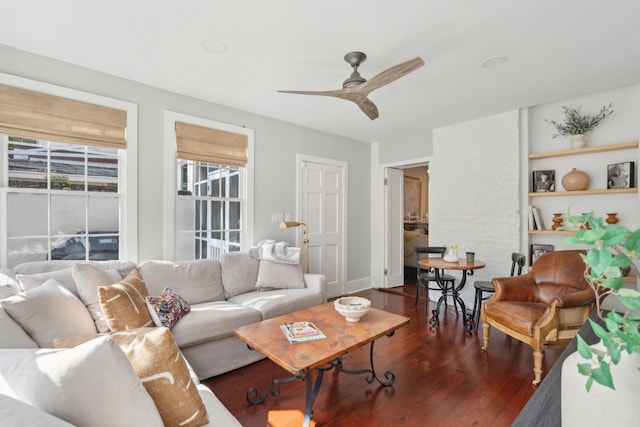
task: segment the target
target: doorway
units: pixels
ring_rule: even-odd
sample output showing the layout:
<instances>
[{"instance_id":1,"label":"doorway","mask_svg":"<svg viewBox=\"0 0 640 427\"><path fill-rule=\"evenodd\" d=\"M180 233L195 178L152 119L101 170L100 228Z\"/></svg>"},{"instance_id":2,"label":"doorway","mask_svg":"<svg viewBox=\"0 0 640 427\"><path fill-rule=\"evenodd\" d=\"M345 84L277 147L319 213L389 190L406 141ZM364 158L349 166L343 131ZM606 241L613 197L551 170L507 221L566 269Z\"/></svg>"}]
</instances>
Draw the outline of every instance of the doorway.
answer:
<instances>
[{"instance_id":1,"label":"doorway","mask_svg":"<svg viewBox=\"0 0 640 427\"><path fill-rule=\"evenodd\" d=\"M381 284L384 289L403 285L405 280L405 265L410 269L415 269L415 257L412 253L405 253L405 234L424 234L416 240L410 235L413 246L424 246L428 240L429 175L428 170L430 158L425 158L403 163L381 165L383 179L383 185L381 199L383 201L380 216L384 239L379 256L384 262ZM405 233L406 228L410 229L411 233Z\"/></svg>"}]
</instances>

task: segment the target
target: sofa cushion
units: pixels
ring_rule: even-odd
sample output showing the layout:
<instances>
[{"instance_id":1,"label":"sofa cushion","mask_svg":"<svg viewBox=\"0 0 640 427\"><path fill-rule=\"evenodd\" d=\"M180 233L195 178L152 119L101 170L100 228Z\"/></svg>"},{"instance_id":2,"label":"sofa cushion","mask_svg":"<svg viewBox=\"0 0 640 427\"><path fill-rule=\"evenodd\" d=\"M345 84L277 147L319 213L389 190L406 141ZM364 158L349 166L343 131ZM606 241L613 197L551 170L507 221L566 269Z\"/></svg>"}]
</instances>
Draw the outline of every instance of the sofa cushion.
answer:
<instances>
[{"instance_id":1,"label":"sofa cushion","mask_svg":"<svg viewBox=\"0 0 640 427\"><path fill-rule=\"evenodd\" d=\"M149 313L146 303L145 298L148 294L146 284L138 270L134 270L125 278L120 282L112 285L99 287L98 290L99 302L105 317L105 320L111 331L115 332L143 327L153 326L153 322Z\"/></svg>"},{"instance_id":2,"label":"sofa cushion","mask_svg":"<svg viewBox=\"0 0 640 427\"><path fill-rule=\"evenodd\" d=\"M170 331L166 327L159 328L143 328L138 330L113 333L112 338L122 348L129 359L137 375L153 399L160 414L165 426L186 426L199 426L207 423L206 409L195 384L192 380L189 369Z\"/></svg>"},{"instance_id":3,"label":"sofa cushion","mask_svg":"<svg viewBox=\"0 0 640 427\"><path fill-rule=\"evenodd\" d=\"M44 284L47 280L51 279L55 280L71 291L74 295L79 296L77 288L73 277L71 268L61 270L31 274L17 274L16 276L23 290L28 291L32 290Z\"/></svg>"},{"instance_id":4,"label":"sofa cushion","mask_svg":"<svg viewBox=\"0 0 640 427\"><path fill-rule=\"evenodd\" d=\"M191 308L189 303L177 293L166 286L159 296L147 296L146 300L149 312L154 322L155 326L160 327L164 326L170 329L183 317L190 312Z\"/></svg>"},{"instance_id":5,"label":"sofa cushion","mask_svg":"<svg viewBox=\"0 0 640 427\"><path fill-rule=\"evenodd\" d=\"M104 270L91 264L77 264L72 267L72 275L76 285L79 296L89 311L96 325L97 330L101 333L108 332L109 328L105 320L98 298L98 287L103 286L107 286L119 282L122 278L117 270Z\"/></svg>"},{"instance_id":6,"label":"sofa cushion","mask_svg":"<svg viewBox=\"0 0 640 427\"><path fill-rule=\"evenodd\" d=\"M261 314L262 320L282 315L324 303L322 294L316 292L310 289L278 289L267 291L256 291L235 296L228 301L258 310Z\"/></svg>"},{"instance_id":7,"label":"sofa cushion","mask_svg":"<svg viewBox=\"0 0 640 427\"><path fill-rule=\"evenodd\" d=\"M36 288L3 300L0 303L5 310L30 336L41 347L52 347L54 338L75 335L85 335L96 334L95 324L85 306L73 293L53 279L50 279L42 285Z\"/></svg>"},{"instance_id":8,"label":"sofa cushion","mask_svg":"<svg viewBox=\"0 0 640 427\"><path fill-rule=\"evenodd\" d=\"M253 323L262 320L260 312L248 307L223 301L219 301L192 305L190 313L175 324L172 330L176 342L180 348L192 346L202 343L233 335L233 330L238 327Z\"/></svg>"},{"instance_id":9,"label":"sofa cushion","mask_svg":"<svg viewBox=\"0 0 640 427\"><path fill-rule=\"evenodd\" d=\"M0 305L0 348L37 348L38 346L36 342L25 332L23 328L10 317L4 309Z\"/></svg>"},{"instance_id":10,"label":"sofa cushion","mask_svg":"<svg viewBox=\"0 0 640 427\"><path fill-rule=\"evenodd\" d=\"M134 372L131 364L119 346L108 336L99 337L72 349L61 350L47 349L10 349L0 351L0 393L14 397L66 421L79 426L108 427L131 425L142 426L163 426L162 421L153 401Z\"/></svg>"},{"instance_id":11,"label":"sofa cushion","mask_svg":"<svg viewBox=\"0 0 640 427\"><path fill-rule=\"evenodd\" d=\"M150 294L157 295L166 287L173 289L191 304L224 300L224 291L221 280L220 262L212 259L199 260L180 262L159 261L151 260L140 263L138 268L147 284Z\"/></svg>"},{"instance_id":12,"label":"sofa cushion","mask_svg":"<svg viewBox=\"0 0 640 427\"><path fill-rule=\"evenodd\" d=\"M250 256L245 252L229 252L223 254L221 258L222 282L224 289L224 294L227 299L231 297L242 293L254 291L255 290L260 262L259 260Z\"/></svg>"},{"instance_id":13,"label":"sofa cushion","mask_svg":"<svg viewBox=\"0 0 640 427\"><path fill-rule=\"evenodd\" d=\"M300 264L291 264L277 263L264 260L260 260L260 265L256 284L256 288L260 290L279 289L292 289L305 287L302 268Z\"/></svg>"},{"instance_id":14,"label":"sofa cushion","mask_svg":"<svg viewBox=\"0 0 640 427\"><path fill-rule=\"evenodd\" d=\"M62 427L73 427L73 425L42 410L17 399L0 393L0 419L4 426L33 426Z\"/></svg>"}]
</instances>

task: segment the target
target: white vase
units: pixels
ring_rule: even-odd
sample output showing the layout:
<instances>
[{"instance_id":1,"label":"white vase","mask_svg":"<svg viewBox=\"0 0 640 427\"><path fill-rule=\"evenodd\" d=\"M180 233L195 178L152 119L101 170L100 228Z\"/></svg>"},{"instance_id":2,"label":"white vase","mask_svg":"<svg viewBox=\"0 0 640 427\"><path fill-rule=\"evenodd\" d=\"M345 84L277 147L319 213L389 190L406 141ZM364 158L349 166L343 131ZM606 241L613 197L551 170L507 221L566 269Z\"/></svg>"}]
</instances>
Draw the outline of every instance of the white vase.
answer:
<instances>
[{"instance_id":1,"label":"white vase","mask_svg":"<svg viewBox=\"0 0 640 427\"><path fill-rule=\"evenodd\" d=\"M616 391L594 382L588 393L585 386L587 377L578 373L577 363L586 363L577 351L566 358L562 366L561 391L561 418L563 427L580 426L640 426L640 411L637 406L640 401L640 373L637 369L640 365L640 354L634 353L630 355L625 352L618 365L611 365L611 372ZM604 349L603 344L599 343L592 346Z\"/></svg>"},{"instance_id":2,"label":"white vase","mask_svg":"<svg viewBox=\"0 0 640 427\"><path fill-rule=\"evenodd\" d=\"M587 139L585 135L583 134L580 134L576 135L571 135L569 138L569 142L572 149L577 149L585 147Z\"/></svg>"},{"instance_id":3,"label":"white vase","mask_svg":"<svg viewBox=\"0 0 640 427\"><path fill-rule=\"evenodd\" d=\"M446 262L451 262L453 263L458 262L459 259L457 253L457 248L447 248L447 249L442 259Z\"/></svg>"}]
</instances>

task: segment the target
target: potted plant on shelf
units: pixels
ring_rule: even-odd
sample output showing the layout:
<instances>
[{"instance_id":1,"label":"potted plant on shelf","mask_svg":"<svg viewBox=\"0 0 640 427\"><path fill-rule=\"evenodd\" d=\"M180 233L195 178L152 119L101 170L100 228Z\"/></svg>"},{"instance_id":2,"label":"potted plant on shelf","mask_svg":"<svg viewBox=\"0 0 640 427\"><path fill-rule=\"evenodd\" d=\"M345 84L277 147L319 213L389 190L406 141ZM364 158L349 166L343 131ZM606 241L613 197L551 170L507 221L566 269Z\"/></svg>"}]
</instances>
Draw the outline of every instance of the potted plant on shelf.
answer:
<instances>
[{"instance_id":1,"label":"potted plant on shelf","mask_svg":"<svg viewBox=\"0 0 640 427\"><path fill-rule=\"evenodd\" d=\"M565 117L564 121L560 121L545 119L547 123L555 127L557 132L553 137L561 136L569 136L570 144L572 148L581 148L585 146L586 142L586 133L590 131L598 125L606 117L613 113L613 104L610 103L608 106L603 106L599 113L594 115L580 113L580 106L576 107L569 106L569 107L562 106Z\"/></svg>"},{"instance_id":2,"label":"potted plant on shelf","mask_svg":"<svg viewBox=\"0 0 640 427\"><path fill-rule=\"evenodd\" d=\"M640 294L637 290L624 287L622 270L629 266L634 275L638 274L637 262L640 258L640 229L633 231L619 225L606 223L602 218L594 217L592 213L574 216L568 215L567 220L578 230L576 235L565 239L565 243L586 245L590 248L582 257L586 266L584 274L596 297L596 312L605 327L589 319L589 324L601 342L591 347L577 334L577 353L568 357L563 365L562 380L563 425L579 425L578 416L596 426L598 417L612 417L610 405L614 405L616 416L626 417L625 410L635 426L640 418L635 405L640 397ZM601 307L601 301L606 295L617 296L622 305L624 314L611 310L605 315ZM579 375L587 376L586 387L569 387L571 377L584 378ZM621 371L623 365L632 372ZM603 386L591 388L595 382ZM567 398L576 403L568 403Z\"/></svg>"}]
</instances>

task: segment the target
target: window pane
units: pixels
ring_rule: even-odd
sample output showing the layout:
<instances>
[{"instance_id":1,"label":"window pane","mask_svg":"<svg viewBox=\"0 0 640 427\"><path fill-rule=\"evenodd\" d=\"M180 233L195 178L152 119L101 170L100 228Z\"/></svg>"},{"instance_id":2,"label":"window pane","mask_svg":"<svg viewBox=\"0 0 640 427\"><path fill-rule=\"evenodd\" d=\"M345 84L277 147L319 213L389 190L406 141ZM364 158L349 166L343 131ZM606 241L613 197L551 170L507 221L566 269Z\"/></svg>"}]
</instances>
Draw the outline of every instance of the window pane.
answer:
<instances>
[{"instance_id":1,"label":"window pane","mask_svg":"<svg viewBox=\"0 0 640 427\"><path fill-rule=\"evenodd\" d=\"M51 189L56 190L63 190L85 191L85 154L83 148L78 146L69 144L51 143Z\"/></svg>"},{"instance_id":2,"label":"window pane","mask_svg":"<svg viewBox=\"0 0 640 427\"><path fill-rule=\"evenodd\" d=\"M87 161L87 181L89 191L104 192L118 192L118 157L117 150L113 149L102 149L92 148L88 150Z\"/></svg>"},{"instance_id":3,"label":"window pane","mask_svg":"<svg viewBox=\"0 0 640 427\"><path fill-rule=\"evenodd\" d=\"M7 204L7 229L9 237L32 236L48 236L48 199L46 194L21 194L9 193Z\"/></svg>"},{"instance_id":4,"label":"window pane","mask_svg":"<svg viewBox=\"0 0 640 427\"><path fill-rule=\"evenodd\" d=\"M48 259L47 238L19 238L17 239L8 239L7 243L8 251L8 268L11 268L23 262L36 261L45 261Z\"/></svg>"},{"instance_id":5,"label":"window pane","mask_svg":"<svg viewBox=\"0 0 640 427\"><path fill-rule=\"evenodd\" d=\"M8 148L8 169L9 187L22 188L47 188L48 176L48 161L47 163L48 150L46 146L35 144L16 143L11 140L22 140L22 138L14 138L10 137ZM35 143L36 141L30 140Z\"/></svg>"},{"instance_id":6,"label":"window pane","mask_svg":"<svg viewBox=\"0 0 640 427\"><path fill-rule=\"evenodd\" d=\"M51 235L71 235L80 232L85 232L86 216L86 200L84 196L76 195L71 196L61 195L51 195Z\"/></svg>"},{"instance_id":7,"label":"window pane","mask_svg":"<svg viewBox=\"0 0 640 427\"><path fill-rule=\"evenodd\" d=\"M232 198L238 198L239 196L239 175L237 172L237 168L235 173L230 177L229 182L230 180L229 187L229 197Z\"/></svg>"},{"instance_id":8,"label":"window pane","mask_svg":"<svg viewBox=\"0 0 640 427\"><path fill-rule=\"evenodd\" d=\"M194 219L196 216L196 207L197 201L190 199L181 199L183 198L177 200L177 224L176 224L178 232L190 230L194 230Z\"/></svg>"},{"instance_id":9,"label":"window pane","mask_svg":"<svg viewBox=\"0 0 640 427\"><path fill-rule=\"evenodd\" d=\"M231 229L239 230L241 225L241 206L240 202L235 202L231 201L233 202L228 202L229 210L229 223L228 228Z\"/></svg>"},{"instance_id":10,"label":"window pane","mask_svg":"<svg viewBox=\"0 0 640 427\"><path fill-rule=\"evenodd\" d=\"M104 233L112 233L117 234L119 231L119 199L116 197L102 197L88 196L88 229L90 233L95 233L99 232Z\"/></svg>"},{"instance_id":11,"label":"window pane","mask_svg":"<svg viewBox=\"0 0 640 427\"><path fill-rule=\"evenodd\" d=\"M194 244L196 240L194 231L182 231L177 233L176 246L176 258L179 260L191 260L196 259L196 252Z\"/></svg>"},{"instance_id":12,"label":"window pane","mask_svg":"<svg viewBox=\"0 0 640 427\"><path fill-rule=\"evenodd\" d=\"M93 232L89 234L89 260L115 260L119 258L119 236L115 234L95 233Z\"/></svg>"}]
</instances>

